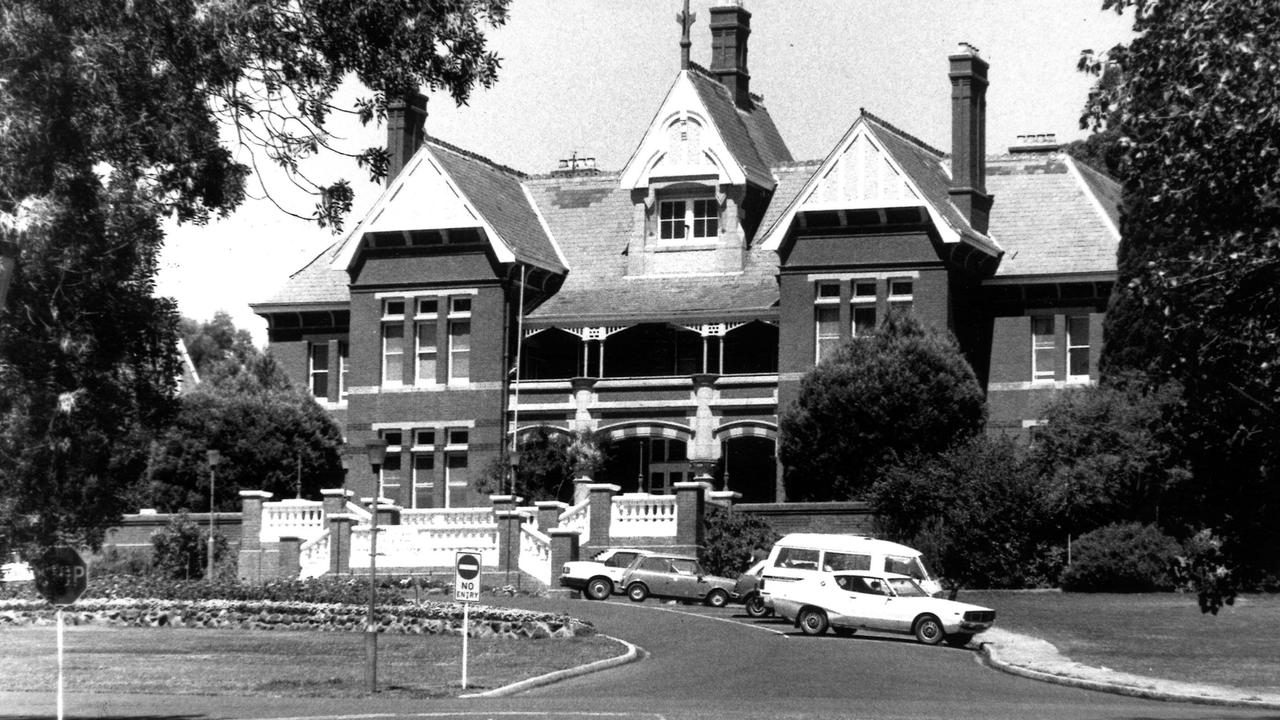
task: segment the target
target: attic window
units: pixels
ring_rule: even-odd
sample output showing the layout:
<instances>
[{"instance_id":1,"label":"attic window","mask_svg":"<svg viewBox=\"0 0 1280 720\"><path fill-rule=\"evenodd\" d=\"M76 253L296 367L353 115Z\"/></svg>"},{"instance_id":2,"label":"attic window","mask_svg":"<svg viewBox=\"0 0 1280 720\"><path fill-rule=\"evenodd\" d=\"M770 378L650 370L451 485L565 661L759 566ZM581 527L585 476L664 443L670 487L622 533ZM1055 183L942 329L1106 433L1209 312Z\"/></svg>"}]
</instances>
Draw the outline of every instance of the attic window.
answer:
<instances>
[{"instance_id":1,"label":"attic window","mask_svg":"<svg viewBox=\"0 0 1280 720\"><path fill-rule=\"evenodd\" d=\"M674 241L715 239L718 235L718 203L712 198L687 198L683 199L662 200L659 204L659 239Z\"/></svg>"}]
</instances>

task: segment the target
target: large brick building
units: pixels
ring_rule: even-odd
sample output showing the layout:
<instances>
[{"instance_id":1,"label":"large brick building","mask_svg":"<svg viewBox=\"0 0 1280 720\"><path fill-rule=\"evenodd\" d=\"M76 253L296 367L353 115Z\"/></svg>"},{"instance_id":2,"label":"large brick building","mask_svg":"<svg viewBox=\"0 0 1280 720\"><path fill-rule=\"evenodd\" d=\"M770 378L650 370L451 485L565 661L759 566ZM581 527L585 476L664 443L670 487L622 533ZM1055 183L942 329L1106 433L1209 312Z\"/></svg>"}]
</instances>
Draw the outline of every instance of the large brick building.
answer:
<instances>
[{"instance_id":1,"label":"large brick building","mask_svg":"<svg viewBox=\"0 0 1280 720\"><path fill-rule=\"evenodd\" d=\"M392 104L387 123L392 176L381 197L348 235L289 278L273 297L253 307L269 321L270 350L334 414L356 452L376 436L389 442L382 492L407 508L475 505L474 474L502 453L515 429L592 430L612 440L609 464L596 477L629 490L660 492L704 470L749 501L786 500L775 456L778 410L795 396L800 378L839 343L866 331L895 309L913 312L928 325L954 333L989 395L991 430L1019 432L1036 422L1038 406L1058 388L1095 379L1103 309L1115 276L1117 186L1038 137L994 156L985 147L987 63L967 45L949 59L952 131L950 156L864 110L824 159L795 160L759 96L750 93L747 57L750 13L735 5L711 10L712 60L708 69L689 62L687 34L680 70L624 169L606 173L571 160L551 175L525 175L428 135L424 97ZM351 481L359 494L371 494L374 482L364 462L354 462Z\"/></svg>"}]
</instances>

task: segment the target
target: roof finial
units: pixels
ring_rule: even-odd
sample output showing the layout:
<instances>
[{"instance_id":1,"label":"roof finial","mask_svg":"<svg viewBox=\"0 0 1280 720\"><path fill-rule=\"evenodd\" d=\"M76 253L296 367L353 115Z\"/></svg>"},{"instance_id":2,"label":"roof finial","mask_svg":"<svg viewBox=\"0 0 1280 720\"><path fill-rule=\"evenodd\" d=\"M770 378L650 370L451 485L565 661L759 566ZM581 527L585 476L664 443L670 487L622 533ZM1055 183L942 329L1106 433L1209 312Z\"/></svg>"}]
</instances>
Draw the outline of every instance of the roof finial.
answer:
<instances>
[{"instance_id":1,"label":"roof finial","mask_svg":"<svg viewBox=\"0 0 1280 720\"><path fill-rule=\"evenodd\" d=\"M682 33L680 45L681 49L681 70L687 70L690 65L690 50L691 46L690 31L690 27L696 19L696 13L689 12L689 0L684 0L682 12L677 14L677 22L682 26Z\"/></svg>"}]
</instances>

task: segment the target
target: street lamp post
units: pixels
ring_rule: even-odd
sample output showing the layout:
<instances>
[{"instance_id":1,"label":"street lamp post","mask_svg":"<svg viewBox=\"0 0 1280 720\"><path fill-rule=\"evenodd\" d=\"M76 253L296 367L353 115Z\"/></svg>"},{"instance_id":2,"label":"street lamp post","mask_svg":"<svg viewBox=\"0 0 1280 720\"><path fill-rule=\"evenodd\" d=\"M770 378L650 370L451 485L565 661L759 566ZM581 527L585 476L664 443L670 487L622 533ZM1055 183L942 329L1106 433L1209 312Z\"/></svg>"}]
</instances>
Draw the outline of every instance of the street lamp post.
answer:
<instances>
[{"instance_id":1,"label":"street lamp post","mask_svg":"<svg viewBox=\"0 0 1280 720\"><path fill-rule=\"evenodd\" d=\"M205 454L209 468L210 478L210 505L209 532L207 542L207 566L206 579L212 580L214 571L215 551L214 536L216 517L215 492L216 475L215 468L222 458L218 450L208 449Z\"/></svg>"},{"instance_id":2,"label":"street lamp post","mask_svg":"<svg viewBox=\"0 0 1280 720\"><path fill-rule=\"evenodd\" d=\"M367 443L367 453L374 477L374 494L371 510L369 579L370 584L368 613L366 629L366 679L370 693L377 693L377 636L376 613L376 559L377 553L376 544L378 529L378 508L381 488L380 471L385 459L386 449L386 441L381 439Z\"/></svg>"}]
</instances>

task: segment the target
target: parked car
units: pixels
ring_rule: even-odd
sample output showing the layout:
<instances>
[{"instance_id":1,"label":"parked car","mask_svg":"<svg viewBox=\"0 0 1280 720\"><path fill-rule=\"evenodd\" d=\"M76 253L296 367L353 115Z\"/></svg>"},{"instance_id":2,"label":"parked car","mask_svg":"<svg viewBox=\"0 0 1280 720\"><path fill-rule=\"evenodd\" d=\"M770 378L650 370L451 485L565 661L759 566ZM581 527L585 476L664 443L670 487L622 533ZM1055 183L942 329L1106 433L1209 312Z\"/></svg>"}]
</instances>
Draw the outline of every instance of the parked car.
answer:
<instances>
[{"instance_id":1,"label":"parked car","mask_svg":"<svg viewBox=\"0 0 1280 720\"><path fill-rule=\"evenodd\" d=\"M760 560L754 564L738 578L731 593L731 600L742 603L747 614L753 618L762 618L773 612L765 603L759 589L761 576L768 560Z\"/></svg>"},{"instance_id":2,"label":"parked car","mask_svg":"<svg viewBox=\"0 0 1280 720\"><path fill-rule=\"evenodd\" d=\"M706 574L697 560L691 557L655 554L636 559L622 576L621 583L631 601L640 602L651 596L665 598L702 601L713 607L723 607L729 600L735 584L734 580Z\"/></svg>"},{"instance_id":3,"label":"parked car","mask_svg":"<svg viewBox=\"0 0 1280 720\"><path fill-rule=\"evenodd\" d=\"M598 553L592 560L567 562L563 567L560 582L561 586L580 591L589 599L604 600L614 592L621 592L621 578L626 569L639 557L651 555L649 551L632 548L611 548Z\"/></svg>"},{"instance_id":4,"label":"parked car","mask_svg":"<svg viewBox=\"0 0 1280 720\"><path fill-rule=\"evenodd\" d=\"M933 645L945 640L949 645L964 646L975 634L990 629L996 614L992 609L931 596L918 582L907 575L841 571L799 581L793 584L785 595L773 595L773 609L778 616L794 622L806 635L822 635L830 626L837 634L848 635L860 629L911 634L921 643Z\"/></svg>"},{"instance_id":5,"label":"parked car","mask_svg":"<svg viewBox=\"0 0 1280 720\"><path fill-rule=\"evenodd\" d=\"M761 580L760 589L766 607L772 607L772 595L787 592L787 588L799 581L830 576L833 571L867 571L906 575L916 580L931 595L941 594L941 585L931 577L925 566L920 551L900 544L865 536L812 533L793 533L780 538L771 549Z\"/></svg>"}]
</instances>

